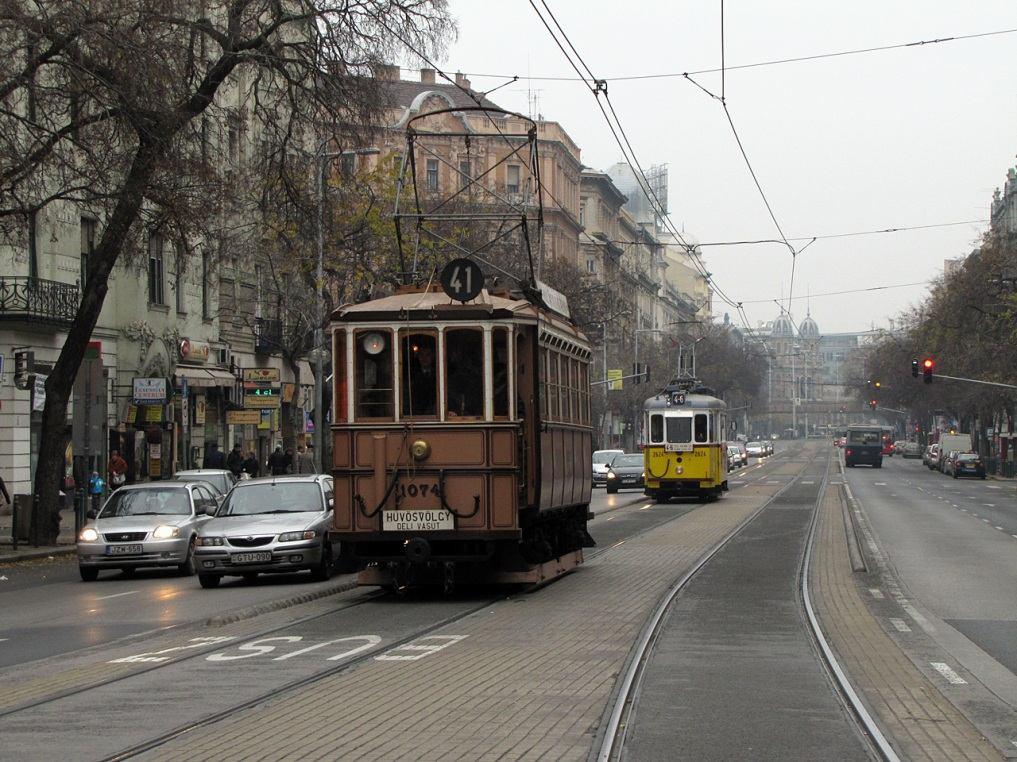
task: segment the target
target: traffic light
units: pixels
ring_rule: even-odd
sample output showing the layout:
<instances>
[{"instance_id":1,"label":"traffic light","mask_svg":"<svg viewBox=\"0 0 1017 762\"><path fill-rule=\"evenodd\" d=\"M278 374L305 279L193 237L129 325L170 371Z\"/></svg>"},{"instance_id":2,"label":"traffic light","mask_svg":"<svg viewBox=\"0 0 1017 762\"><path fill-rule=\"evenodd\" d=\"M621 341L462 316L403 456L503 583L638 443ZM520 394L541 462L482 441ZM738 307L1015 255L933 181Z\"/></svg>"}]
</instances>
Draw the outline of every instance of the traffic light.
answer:
<instances>
[{"instance_id":1,"label":"traffic light","mask_svg":"<svg viewBox=\"0 0 1017 762\"><path fill-rule=\"evenodd\" d=\"M641 374L640 369L641 365L638 363L633 363L632 368L633 384L637 385L641 383Z\"/></svg>"},{"instance_id":2,"label":"traffic light","mask_svg":"<svg viewBox=\"0 0 1017 762\"><path fill-rule=\"evenodd\" d=\"M869 402L871 410L875 410L877 407L877 400L873 399Z\"/></svg>"},{"instance_id":3,"label":"traffic light","mask_svg":"<svg viewBox=\"0 0 1017 762\"><path fill-rule=\"evenodd\" d=\"M929 358L925 358L922 363L924 379L924 383L928 384L933 382L933 374L935 367L935 363L933 359Z\"/></svg>"},{"instance_id":4,"label":"traffic light","mask_svg":"<svg viewBox=\"0 0 1017 762\"><path fill-rule=\"evenodd\" d=\"M877 389L881 388L881 382L877 380L873 382L873 386Z\"/></svg>"},{"instance_id":5,"label":"traffic light","mask_svg":"<svg viewBox=\"0 0 1017 762\"><path fill-rule=\"evenodd\" d=\"M916 357L911 360L911 366L912 376L916 378L919 376L919 361Z\"/></svg>"}]
</instances>

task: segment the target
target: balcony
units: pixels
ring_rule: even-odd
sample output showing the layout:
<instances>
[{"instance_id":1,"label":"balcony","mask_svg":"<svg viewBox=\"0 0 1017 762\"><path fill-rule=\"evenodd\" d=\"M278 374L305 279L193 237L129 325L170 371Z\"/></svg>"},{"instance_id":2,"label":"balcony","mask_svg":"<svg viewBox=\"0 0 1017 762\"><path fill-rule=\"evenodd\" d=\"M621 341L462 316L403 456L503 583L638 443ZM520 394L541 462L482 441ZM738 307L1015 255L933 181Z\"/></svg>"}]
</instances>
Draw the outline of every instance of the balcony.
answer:
<instances>
[{"instance_id":1,"label":"balcony","mask_svg":"<svg viewBox=\"0 0 1017 762\"><path fill-rule=\"evenodd\" d=\"M68 326L73 320L80 302L80 293L76 285L52 281L31 277L19 277L1 276L0 281L0 321L20 320L47 324L57 326Z\"/></svg>"},{"instance_id":2,"label":"balcony","mask_svg":"<svg viewBox=\"0 0 1017 762\"><path fill-rule=\"evenodd\" d=\"M264 318L255 318L255 353L267 353L280 350L282 339L282 323L280 319Z\"/></svg>"}]
</instances>

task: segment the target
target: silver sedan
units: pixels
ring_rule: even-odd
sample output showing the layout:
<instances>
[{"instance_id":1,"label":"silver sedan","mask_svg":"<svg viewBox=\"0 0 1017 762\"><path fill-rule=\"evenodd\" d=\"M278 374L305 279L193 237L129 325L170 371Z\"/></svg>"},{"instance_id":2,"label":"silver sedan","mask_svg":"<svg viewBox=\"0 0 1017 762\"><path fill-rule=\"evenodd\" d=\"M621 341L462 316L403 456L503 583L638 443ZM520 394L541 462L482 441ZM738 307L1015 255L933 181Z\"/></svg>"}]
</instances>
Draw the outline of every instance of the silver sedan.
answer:
<instances>
[{"instance_id":1,"label":"silver sedan","mask_svg":"<svg viewBox=\"0 0 1017 762\"><path fill-rule=\"evenodd\" d=\"M209 589L218 586L223 576L241 576L250 581L262 572L289 572L310 569L314 580L328 580L332 574L335 558L328 534L332 521L333 490L331 477L323 475L268 477L238 482L233 488L213 518L202 527L197 540L194 563L202 586Z\"/></svg>"},{"instance_id":2,"label":"silver sedan","mask_svg":"<svg viewBox=\"0 0 1017 762\"><path fill-rule=\"evenodd\" d=\"M97 514L89 513L90 521L79 534L77 548L80 575L83 581L95 581L101 569L114 568L130 573L141 567L176 567L181 574L192 574L191 561L199 526L208 520L207 513L215 508L221 496L210 484L203 482L158 482L121 487L111 495Z\"/></svg>"}]
</instances>

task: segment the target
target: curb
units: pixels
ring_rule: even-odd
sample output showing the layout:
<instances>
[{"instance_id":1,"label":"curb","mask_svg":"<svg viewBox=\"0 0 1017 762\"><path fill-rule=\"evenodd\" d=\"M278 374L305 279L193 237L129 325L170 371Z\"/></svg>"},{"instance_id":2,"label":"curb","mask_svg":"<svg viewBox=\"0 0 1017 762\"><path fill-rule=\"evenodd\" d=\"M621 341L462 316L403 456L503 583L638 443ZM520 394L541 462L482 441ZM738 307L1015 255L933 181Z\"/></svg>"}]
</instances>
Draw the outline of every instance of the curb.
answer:
<instances>
[{"instance_id":1,"label":"curb","mask_svg":"<svg viewBox=\"0 0 1017 762\"><path fill-rule=\"evenodd\" d=\"M12 553L7 555L0 555L0 563L15 563L21 561L34 560L52 557L72 554L76 552L76 545Z\"/></svg>"},{"instance_id":2,"label":"curb","mask_svg":"<svg viewBox=\"0 0 1017 762\"><path fill-rule=\"evenodd\" d=\"M357 587L357 581L355 576L353 579L319 590L292 596L235 610L208 618L204 624L210 627L218 627L256 617L260 615L284 609L322 598L327 597L351 590Z\"/></svg>"}]
</instances>

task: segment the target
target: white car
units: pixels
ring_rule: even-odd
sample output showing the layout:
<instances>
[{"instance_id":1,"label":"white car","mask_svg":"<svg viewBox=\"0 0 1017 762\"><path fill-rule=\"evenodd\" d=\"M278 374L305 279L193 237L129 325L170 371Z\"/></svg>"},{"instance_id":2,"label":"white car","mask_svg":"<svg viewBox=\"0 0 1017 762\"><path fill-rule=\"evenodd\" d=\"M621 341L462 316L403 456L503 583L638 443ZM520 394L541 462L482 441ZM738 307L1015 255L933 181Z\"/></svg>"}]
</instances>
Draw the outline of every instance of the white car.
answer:
<instances>
[{"instance_id":1,"label":"white car","mask_svg":"<svg viewBox=\"0 0 1017 762\"><path fill-rule=\"evenodd\" d=\"M607 476L611 462L615 457L624 453L622 449L611 449L594 451L592 459L592 485L595 487L599 485L604 487L607 482Z\"/></svg>"},{"instance_id":2,"label":"white car","mask_svg":"<svg viewBox=\"0 0 1017 762\"><path fill-rule=\"evenodd\" d=\"M767 454L765 445L761 442L755 441L751 441L746 444L746 451L749 457L763 457Z\"/></svg>"}]
</instances>

